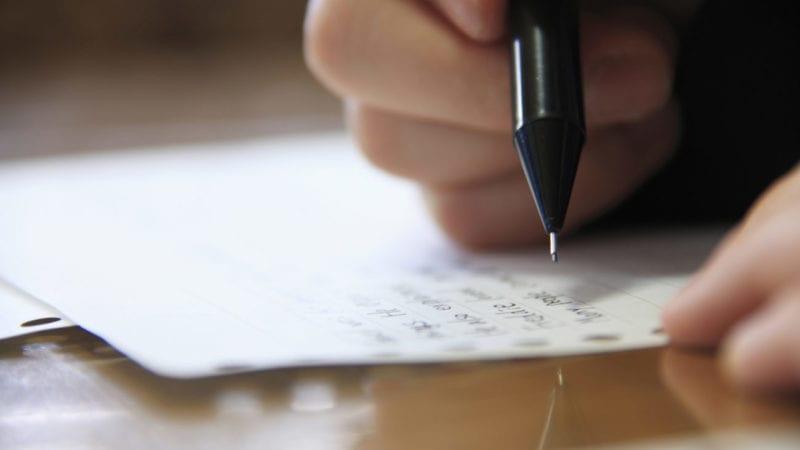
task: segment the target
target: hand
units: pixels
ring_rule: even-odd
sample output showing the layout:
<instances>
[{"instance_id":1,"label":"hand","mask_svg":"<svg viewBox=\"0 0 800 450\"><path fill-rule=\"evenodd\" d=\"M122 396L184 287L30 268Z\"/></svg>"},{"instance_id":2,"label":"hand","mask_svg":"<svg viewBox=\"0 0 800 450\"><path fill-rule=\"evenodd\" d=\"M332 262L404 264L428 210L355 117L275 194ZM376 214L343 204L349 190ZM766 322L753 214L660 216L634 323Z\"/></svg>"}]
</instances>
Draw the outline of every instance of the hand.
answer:
<instances>
[{"instance_id":1,"label":"hand","mask_svg":"<svg viewBox=\"0 0 800 450\"><path fill-rule=\"evenodd\" d=\"M780 389L800 389L800 166L765 193L751 210L747 218L728 236L705 266L677 298L667 305L664 315L665 329L676 344L698 346L715 346L722 343L726 371L735 383L747 389L769 390Z\"/></svg>"},{"instance_id":2,"label":"hand","mask_svg":"<svg viewBox=\"0 0 800 450\"><path fill-rule=\"evenodd\" d=\"M311 69L332 90L346 100L348 122L363 152L374 164L394 174L414 180L423 186L432 214L447 233L466 247L487 247L540 242L545 237L512 142L507 43L503 41L506 0L317 0L310 3L306 23L306 58ZM583 2L594 10L585 12L582 19L582 49L588 140L580 165L567 220L568 232L618 204L669 159L678 139L677 109L672 97L675 39L671 25L657 14L642 8L599 8L600 2Z\"/></svg>"}]
</instances>

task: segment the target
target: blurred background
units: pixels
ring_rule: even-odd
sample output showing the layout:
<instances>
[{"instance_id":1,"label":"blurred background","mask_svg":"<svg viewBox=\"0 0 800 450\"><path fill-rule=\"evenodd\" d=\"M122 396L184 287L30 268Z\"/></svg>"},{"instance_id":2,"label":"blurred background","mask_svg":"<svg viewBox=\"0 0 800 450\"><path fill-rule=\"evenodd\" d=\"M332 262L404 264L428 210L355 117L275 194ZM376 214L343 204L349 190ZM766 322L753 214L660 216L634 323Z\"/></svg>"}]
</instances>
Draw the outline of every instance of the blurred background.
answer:
<instances>
[{"instance_id":1,"label":"blurred background","mask_svg":"<svg viewBox=\"0 0 800 450\"><path fill-rule=\"evenodd\" d=\"M315 82L304 66L302 51L302 23L306 2L302 0L277 1L241 0L212 1L208 0L0 0L0 158L17 158L67 152L249 138L278 133L291 133L340 127L340 104Z\"/></svg>"}]
</instances>

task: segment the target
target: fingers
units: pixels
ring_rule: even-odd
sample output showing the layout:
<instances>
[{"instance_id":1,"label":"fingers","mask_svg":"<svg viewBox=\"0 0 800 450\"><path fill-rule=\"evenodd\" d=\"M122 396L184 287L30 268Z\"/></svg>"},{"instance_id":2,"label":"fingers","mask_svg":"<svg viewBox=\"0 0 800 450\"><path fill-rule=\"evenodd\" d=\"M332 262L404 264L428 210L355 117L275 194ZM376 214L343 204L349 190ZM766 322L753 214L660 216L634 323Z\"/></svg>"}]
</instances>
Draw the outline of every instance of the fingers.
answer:
<instances>
[{"instance_id":1,"label":"fingers","mask_svg":"<svg viewBox=\"0 0 800 450\"><path fill-rule=\"evenodd\" d=\"M310 67L328 87L343 96L392 112L485 130L507 131L510 122L508 51L504 43L488 45L468 39L440 18L437 12L424 3L407 0L321 0L309 12L306 24L306 54ZM658 17L650 13L633 13L616 10L609 13L587 15L583 29L583 62L585 77L587 120L592 126L632 121L663 108L671 94L673 53L668 29ZM440 2L445 11L455 11L450 2ZM474 1L488 5L494 3Z\"/></svg>"},{"instance_id":2,"label":"fingers","mask_svg":"<svg viewBox=\"0 0 800 450\"><path fill-rule=\"evenodd\" d=\"M496 248L513 245L523 245L543 242L544 238L536 209L528 188L527 182L521 172L511 176L473 186L456 189L447 189L427 188L425 192L428 206L435 220L448 236L463 246L474 249Z\"/></svg>"},{"instance_id":3,"label":"fingers","mask_svg":"<svg viewBox=\"0 0 800 450\"><path fill-rule=\"evenodd\" d=\"M753 215L726 241L684 291L667 305L663 317L665 328L675 342L681 344L712 346L718 344L736 323L757 309L763 303L797 279L800 272L800 210L797 206L800 196L787 194L795 191L800 183L800 170L796 170L769 192L754 209L763 213Z\"/></svg>"},{"instance_id":4,"label":"fingers","mask_svg":"<svg viewBox=\"0 0 800 450\"><path fill-rule=\"evenodd\" d=\"M726 369L730 377L738 386L751 390L773 390L797 387L800 383L800 328L798 324L800 317L800 285L785 289L780 293L764 308L735 327L730 337L726 339L725 352Z\"/></svg>"},{"instance_id":5,"label":"fingers","mask_svg":"<svg viewBox=\"0 0 800 450\"><path fill-rule=\"evenodd\" d=\"M567 232L594 217L615 204L629 191L633 190L669 157L675 139L676 113L675 108L667 108L635 126L620 126L593 133L580 164L567 218ZM440 226L455 240L466 247L478 249L543 242L544 234L526 181L516 161L515 169L507 175L456 187L428 186L427 191L430 209ZM423 165L427 159L420 159L415 163ZM440 164L450 164L443 160ZM465 152L463 158L469 158Z\"/></svg>"},{"instance_id":6,"label":"fingers","mask_svg":"<svg viewBox=\"0 0 800 450\"><path fill-rule=\"evenodd\" d=\"M434 0L434 2L451 23L455 24L468 38L481 42L490 42L498 39L504 34L507 0Z\"/></svg>"},{"instance_id":7,"label":"fingers","mask_svg":"<svg viewBox=\"0 0 800 450\"><path fill-rule=\"evenodd\" d=\"M752 312L766 300L774 289L778 289L797 276L800 265L800 235L797 231L800 223L800 214L795 213L780 217L758 228L742 232L717 254L678 297L668 304L664 314L664 327L676 343L694 345L715 346L735 323Z\"/></svg>"},{"instance_id":8,"label":"fingers","mask_svg":"<svg viewBox=\"0 0 800 450\"><path fill-rule=\"evenodd\" d=\"M796 389L800 384L800 308L800 196L800 167L778 182L762 197L743 223L725 241L686 289L666 307L663 318L665 328L675 343L712 346L724 341L725 366L730 377L740 387L752 390Z\"/></svg>"},{"instance_id":9,"label":"fingers","mask_svg":"<svg viewBox=\"0 0 800 450\"><path fill-rule=\"evenodd\" d=\"M422 120L390 113L366 106L347 104L347 121L363 153L375 165L393 174L412 179L426 185L452 186L477 183L520 171L519 159L514 149L510 132L486 132Z\"/></svg>"},{"instance_id":10,"label":"fingers","mask_svg":"<svg viewBox=\"0 0 800 450\"><path fill-rule=\"evenodd\" d=\"M349 101L349 123L368 159L386 170L425 184L431 208L442 227L465 246L480 247L531 243L541 238L538 217L511 142L507 43L498 40L503 34L506 0L317 0L309 9L306 25L306 54L309 65L326 85ZM675 108L670 104L674 50L672 31L660 18L650 12L619 8L586 12L582 26L582 60L585 82L587 126L592 130L575 187L569 220L572 224L588 219L622 199L668 158L674 146L677 129Z\"/></svg>"},{"instance_id":11,"label":"fingers","mask_svg":"<svg viewBox=\"0 0 800 450\"><path fill-rule=\"evenodd\" d=\"M476 184L503 176L521 173L520 164L509 132L486 132L417 119L390 113L367 106L349 103L346 109L348 123L362 151L373 164L389 172L430 186L451 187ZM582 164L584 170L578 175L577 192L604 187L611 197L621 197L637 186L668 158L675 143L677 120L677 109L671 105L663 110L634 125L625 125L591 132ZM603 208L607 205L593 197L575 201L588 207ZM619 173L625 173L625 182L619 182Z\"/></svg>"}]
</instances>

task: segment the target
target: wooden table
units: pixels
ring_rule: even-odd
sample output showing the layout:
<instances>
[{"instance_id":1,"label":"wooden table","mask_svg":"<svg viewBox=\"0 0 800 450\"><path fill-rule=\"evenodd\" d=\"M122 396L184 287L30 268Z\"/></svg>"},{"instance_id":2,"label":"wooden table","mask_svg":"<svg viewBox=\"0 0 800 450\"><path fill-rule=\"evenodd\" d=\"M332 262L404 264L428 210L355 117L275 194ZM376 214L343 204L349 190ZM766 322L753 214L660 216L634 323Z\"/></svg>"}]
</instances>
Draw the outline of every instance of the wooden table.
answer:
<instances>
[{"instance_id":1,"label":"wooden table","mask_svg":"<svg viewBox=\"0 0 800 450\"><path fill-rule=\"evenodd\" d=\"M39 449L353 449L476 450L584 447L628 443L652 440L730 430L772 430L800 426L800 404L794 400L745 398L729 389L721 378L713 355L664 348L604 355L489 363L278 370L197 380L173 380L152 375L81 328L65 328L0 342L0 448Z\"/></svg>"}]
</instances>

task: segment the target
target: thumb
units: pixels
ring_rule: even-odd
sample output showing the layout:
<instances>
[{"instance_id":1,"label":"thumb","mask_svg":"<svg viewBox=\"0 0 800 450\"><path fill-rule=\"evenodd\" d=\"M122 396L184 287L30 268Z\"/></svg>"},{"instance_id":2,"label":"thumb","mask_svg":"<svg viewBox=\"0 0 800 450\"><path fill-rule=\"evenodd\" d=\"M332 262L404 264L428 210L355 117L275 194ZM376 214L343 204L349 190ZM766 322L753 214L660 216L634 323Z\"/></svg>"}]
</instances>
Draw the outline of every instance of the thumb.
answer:
<instances>
[{"instance_id":1,"label":"thumb","mask_svg":"<svg viewBox=\"0 0 800 450\"><path fill-rule=\"evenodd\" d=\"M433 2L440 11L463 33L468 37L477 41L490 42L499 39L504 34L507 0L434 0Z\"/></svg>"}]
</instances>

